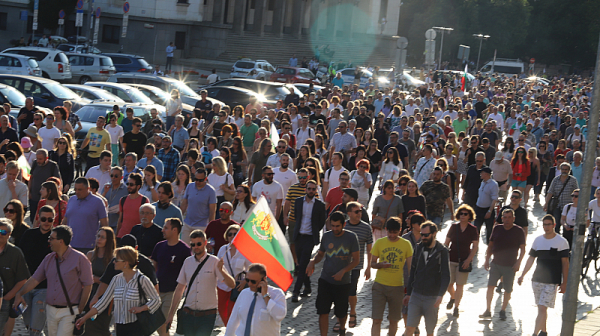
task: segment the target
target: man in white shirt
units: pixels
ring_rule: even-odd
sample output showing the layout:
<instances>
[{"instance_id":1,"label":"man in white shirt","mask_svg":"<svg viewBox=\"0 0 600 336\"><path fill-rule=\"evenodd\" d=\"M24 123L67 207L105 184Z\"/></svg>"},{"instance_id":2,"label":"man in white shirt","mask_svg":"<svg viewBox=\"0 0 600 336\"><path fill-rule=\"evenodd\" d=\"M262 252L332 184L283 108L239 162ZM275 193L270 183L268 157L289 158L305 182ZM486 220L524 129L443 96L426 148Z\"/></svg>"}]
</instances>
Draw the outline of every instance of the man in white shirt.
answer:
<instances>
[{"instance_id":1,"label":"man in white shirt","mask_svg":"<svg viewBox=\"0 0 600 336\"><path fill-rule=\"evenodd\" d=\"M303 116L302 119L302 123L301 127L298 128L295 133L296 137L296 149L299 150L305 143L307 139L311 138L315 139L315 134L313 129L309 127L309 117L307 116Z\"/></svg>"},{"instance_id":2,"label":"man in white shirt","mask_svg":"<svg viewBox=\"0 0 600 336\"><path fill-rule=\"evenodd\" d=\"M217 72L216 69L212 69L212 73L207 78L207 84L212 84L220 80L219 76L215 73Z\"/></svg>"},{"instance_id":3,"label":"man in white shirt","mask_svg":"<svg viewBox=\"0 0 600 336\"><path fill-rule=\"evenodd\" d=\"M16 162L17 161L9 161L6 165L6 178L0 180L0 190L4 191L0 195L0 209L4 209L7 203L13 199L17 199L20 200L24 207L28 207L28 190L27 185L17 179L20 170ZM5 218L4 212L0 212L0 218Z\"/></svg>"},{"instance_id":4,"label":"man in white shirt","mask_svg":"<svg viewBox=\"0 0 600 336\"><path fill-rule=\"evenodd\" d=\"M325 173L325 177L322 190L322 195L326 195L331 189L339 186L339 177L342 172L347 170L342 166L343 159L343 155L338 152L334 152L331 159L332 167L328 169Z\"/></svg>"},{"instance_id":5,"label":"man in white shirt","mask_svg":"<svg viewBox=\"0 0 600 336\"><path fill-rule=\"evenodd\" d=\"M54 126L54 114L46 114L46 126L38 129L38 134L42 139L42 148L43 148L49 151L56 149L56 144L61 135L60 130Z\"/></svg>"},{"instance_id":6,"label":"man in white shirt","mask_svg":"<svg viewBox=\"0 0 600 336\"><path fill-rule=\"evenodd\" d=\"M239 295L228 322L225 336L243 336L247 335L278 336L280 335L281 322L286 315L287 309L285 295L281 289L268 285L267 280L267 271L263 264L255 263L250 265L246 277L247 282L249 287L243 290Z\"/></svg>"},{"instance_id":7,"label":"man in white shirt","mask_svg":"<svg viewBox=\"0 0 600 336\"><path fill-rule=\"evenodd\" d=\"M282 185L283 191L283 195L287 195L290 186L294 185L294 184L298 183L298 179L296 173L290 167L291 162L292 162L291 158L288 153L283 153L280 158L280 164L278 168L274 168L274 179Z\"/></svg>"},{"instance_id":8,"label":"man in white shirt","mask_svg":"<svg viewBox=\"0 0 600 336\"><path fill-rule=\"evenodd\" d=\"M183 329L183 336L207 336L211 335L216 318L218 302L216 286L218 281L222 280L230 288L234 288L236 280L225 270L223 259L219 259L215 256L206 253L207 238L203 230L195 230L191 232L189 241L192 248L193 255L185 259L177 280L178 284L174 292L172 301L166 323L167 327L172 323L174 315L187 288L187 294L182 308L186 318L177 320L180 325L178 329ZM197 276L193 276L198 268Z\"/></svg>"},{"instance_id":9,"label":"man in white shirt","mask_svg":"<svg viewBox=\"0 0 600 336\"><path fill-rule=\"evenodd\" d=\"M419 107L418 106L414 104L414 102L413 98L409 98L408 100L408 104L405 107L405 111L408 116L413 116L414 114L414 110Z\"/></svg>"},{"instance_id":10,"label":"man in white shirt","mask_svg":"<svg viewBox=\"0 0 600 336\"><path fill-rule=\"evenodd\" d=\"M252 195L256 200L260 195L264 196L267 201L274 216L277 220L281 211L281 207L284 196L283 189L282 185L278 182L273 180L274 174L272 167L268 166L262 167L262 175L263 179L253 185L252 190Z\"/></svg>"},{"instance_id":11,"label":"man in white shirt","mask_svg":"<svg viewBox=\"0 0 600 336\"><path fill-rule=\"evenodd\" d=\"M101 190L103 190L104 186L111 183L111 170L112 154L109 150L105 150L101 152L99 159L100 164L89 169L85 176L87 178L95 178L98 182Z\"/></svg>"},{"instance_id":12,"label":"man in white shirt","mask_svg":"<svg viewBox=\"0 0 600 336\"><path fill-rule=\"evenodd\" d=\"M497 121L496 122L496 124L500 129L500 131L503 131L504 123L504 119L501 114L498 113L498 109L496 106L492 106L491 108L491 112L488 117L486 121L493 120Z\"/></svg>"},{"instance_id":13,"label":"man in white shirt","mask_svg":"<svg viewBox=\"0 0 600 336\"><path fill-rule=\"evenodd\" d=\"M271 155L267 160L266 165L270 166L274 169L280 167L281 165L281 159L283 154L286 154L287 146L288 148L287 140L283 139L280 139L276 148L276 153ZM293 162L290 162L290 167L292 170L294 169L293 164Z\"/></svg>"}]
</instances>

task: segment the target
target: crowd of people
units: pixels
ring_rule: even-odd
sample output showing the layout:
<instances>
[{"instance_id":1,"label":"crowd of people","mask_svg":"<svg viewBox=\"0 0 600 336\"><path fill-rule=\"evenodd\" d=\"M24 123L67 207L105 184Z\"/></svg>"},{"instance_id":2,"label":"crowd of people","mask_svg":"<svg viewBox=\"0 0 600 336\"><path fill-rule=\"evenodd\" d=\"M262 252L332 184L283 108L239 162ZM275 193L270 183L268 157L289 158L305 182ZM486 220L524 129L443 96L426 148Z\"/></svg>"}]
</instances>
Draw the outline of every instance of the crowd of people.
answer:
<instances>
[{"instance_id":1,"label":"crowd of people","mask_svg":"<svg viewBox=\"0 0 600 336\"><path fill-rule=\"evenodd\" d=\"M48 114L36 107L30 97L15 119L5 105L0 121L0 218L0 275L3 291L0 313L0 332L9 336L20 312L31 335L66 335L85 328L85 335L110 335L111 315L118 335L144 335L138 317L145 312L165 317L157 333L167 335L177 312L177 332L184 335L209 335L216 323L227 327L226 335L277 335L288 310L284 291L268 284L266 266L248 261L232 242L260 196L265 198L278 225L286 235L296 265L290 305L312 296L314 265L324 261L317 286L316 306L321 335L327 335L332 304L337 321L332 328L341 335L357 325L357 287L361 275L370 280L372 268L377 270L372 287L372 335L379 335L387 305L390 336L396 335L399 320L404 319L405 336L416 334L423 316L427 335L433 335L441 302L448 291L447 307L456 318L480 240L488 246L483 267L489 271L487 309L479 318L493 319L491 308L494 290L504 294L499 320L505 320L515 276L522 269L519 284L538 258L532 288L540 311L533 334L546 336L546 310L553 307L558 289L564 291L579 191L582 180L582 163L584 150L600 151L599 143L586 143L586 133L598 131L588 124L592 82L578 77L553 78L547 83L502 75L484 76L478 73L463 91L459 78L434 80L433 74L422 73L426 85L408 93L391 86L348 84L338 81L300 97L292 93L270 110L255 99L246 106L223 106L210 102L204 90L189 122L181 113L181 99L175 89L166 105L166 119L153 110L145 125L130 109L121 112L118 105L89 130L80 148L88 147L85 171L76 172L74 134L81 126L68 101ZM536 238L523 269L531 200L549 213L543 219L544 235ZM591 222L600 222L600 156L592 180ZM453 221L445 239L437 236L445 219Z\"/></svg>"}]
</instances>

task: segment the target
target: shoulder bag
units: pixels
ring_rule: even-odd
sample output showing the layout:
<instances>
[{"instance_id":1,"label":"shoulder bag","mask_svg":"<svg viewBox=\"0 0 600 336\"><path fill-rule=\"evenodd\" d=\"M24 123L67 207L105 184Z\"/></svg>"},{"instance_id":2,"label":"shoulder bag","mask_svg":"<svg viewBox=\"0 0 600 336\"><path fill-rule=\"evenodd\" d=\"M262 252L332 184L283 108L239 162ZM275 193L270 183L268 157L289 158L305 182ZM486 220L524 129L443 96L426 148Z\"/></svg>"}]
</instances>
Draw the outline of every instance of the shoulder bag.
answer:
<instances>
[{"instance_id":1,"label":"shoulder bag","mask_svg":"<svg viewBox=\"0 0 600 336\"><path fill-rule=\"evenodd\" d=\"M235 198L235 194L230 194L224 191L224 199L229 202L232 202ZM228 186L227 183L228 177L231 175L228 173L226 173L225 183L223 183L227 186Z\"/></svg>"},{"instance_id":2,"label":"shoulder bag","mask_svg":"<svg viewBox=\"0 0 600 336\"><path fill-rule=\"evenodd\" d=\"M461 260L460 253L460 236L462 233L460 226L460 224L458 224L457 231L458 229L457 238L457 251L459 264L458 267L458 271L460 272L464 272L468 273L472 271L472 263L469 263L469 267L465 269L462 267L464 263L464 260ZM468 230L468 225L467 228Z\"/></svg>"},{"instance_id":3,"label":"shoulder bag","mask_svg":"<svg viewBox=\"0 0 600 336\"><path fill-rule=\"evenodd\" d=\"M377 216L372 220L371 227L374 229L380 229L380 230L384 228L385 222L378 218L381 216ZM386 212L385 218L387 221L389 210L391 206L394 201L395 197L394 196L391 200Z\"/></svg>"},{"instance_id":4,"label":"shoulder bag","mask_svg":"<svg viewBox=\"0 0 600 336\"><path fill-rule=\"evenodd\" d=\"M191 289L191 286L199 272L202 268L210 256L207 255L204 261L199 264L191 278L188 284L186 294L183 303L181 307L177 312L177 317L178 321L177 326L176 333L181 335L185 335L187 330L187 326L194 325L191 320L192 316L186 313L184 310L185 303Z\"/></svg>"},{"instance_id":5,"label":"shoulder bag","mask_svg":"<svg viewBox=\"0 0 600 336\"><path fill-rule=\"evenodd\" d=\"M235 279L235 286L230 292L230 301L231 301L235 302L237 299L239 295L242 290L248 287L248 285L244 286L244 288L240 289L238 289L239 284L240 286L241 280L241 276L246 274L243 272L236 276L234 273L229 256L228 252L226 251L225 253L231 274Z\"/></svg>"},{"instance_id":6,"label":"shoulder bag","mask_svg":"<svg viewBox=\"0 0 600 336\"><path fill-rule=\"evenodd\" d=\"M568 176L568 177L563 186L561 190L558 195L553 195L551 199L550 199L548 203L547 210L551 212L552 211L556 208L557 208L560 202L560 197L569 181L571 176Z\"/></svg>"},{"instance_id":7,"label":"shoulder bag","mask_svg":"<svg viewBox=\"0 0 600 336\"><path fill-rule=\"evenodd\" d=\"M161 326L167 321L160 307L153 313L148 310L140 312L136 314L137 320L139 321L138 325L141 332L145 335L150 335L156 331ZM142 286L140 280L144 275L140 273L138 276L137 282L140 300L143 307L148 301Z\"/></svg>"},{"instance_id":8,"label":"shoulder bag","mask_svg":"<svg viewBox=\"0 0 600 336\"><path fill-rule=\"evenodd\" d=\"M61 286L67 302L67 304L71 314L75 316L73 323L75 323L77 320L85 315L85 312L80 312L79 314L75 314L65 285L60 271L60 267L58 257L59 256L55 256L57 271ZM85 332L85 324L83 324L80 329L77 329L74 325L73 331L73 335L75 336L79 336L84 334Z\"/></svg>"}]
</instances>

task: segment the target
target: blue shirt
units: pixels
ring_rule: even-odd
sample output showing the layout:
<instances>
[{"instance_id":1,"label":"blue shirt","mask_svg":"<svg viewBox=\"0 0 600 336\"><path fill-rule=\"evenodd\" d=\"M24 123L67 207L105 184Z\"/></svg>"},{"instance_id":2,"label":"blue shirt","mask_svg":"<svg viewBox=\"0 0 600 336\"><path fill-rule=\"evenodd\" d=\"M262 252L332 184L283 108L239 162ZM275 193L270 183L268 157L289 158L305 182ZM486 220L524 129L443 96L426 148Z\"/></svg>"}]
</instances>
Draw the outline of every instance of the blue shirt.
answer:
<instances>
[{"instance_id":1,"label":"blue shirt","mask_svg":"<svg viewBox=\"0 0 600 336\"><path fill-rule=\"evenodd\" d=\"M337 78L332 79L331 83L335 86L338 86L340 89L343 88L344 82L342 78Z\"/></svg>"},{"instance_id":2,"label":"blue shirt","mask_svg":"<svg viewBox=\"0 0 600 336\"><path fill-rule=\"evenodd\" d=\"M108 215L102 199L95 195L89 193L88 196L82 199L78 199L76 195L70 198L67 206L66 213L67 225L71 227L73 231L73 236L70 245L74 248L85 248L89 249L94 248L97 230L100 226L99 221L107 217Z\"/></svg>"},{"instance_id":3,"label":"blue shirt","mask_svg":"<svg viewBox=\"0 0 600 336\"><path fill-rule=\"evenodd\" d=\"M122 181L120 185L117 189L113 189L112 185L106 193L105 197L108 202L108 207L110 208L114 206L119 206L119 202L121 198L128 195L128 192L125 184ZM108 214L109 226L114 229L117 227L119 214L117 209L117 212Z\"/></svg>"},{"instance_id":4,"label":"blue shirt","mask_svg":"<svg viewBox=\"0 0 600 336\"><path fill-rule=\"evenodd\" d=\"M493 200L498 200L499 187L497 182L491 178L486 181L482 180L481 184L479 188L479 195L476 204L478 207L485 208L489 208L491 205Z\"/></svg>"},{"instance_id":5,"label":"blue shirt","mask_svg":"<svg viewBox=\"0 0 600 336\"><path fill-rule=\"evenodd\" d=\"M377 100L379 99L374 100L373 104L375 108L375 115L376 115L380 112L384 105L385 101L383 98L381 100Z\"/></svg>"},{"instance_id":6,"label":"blue shirt","mask_svg":"<svg viewBox=\"0 0 600 336\"><path fill-rule=\"evenodd\" d=\"M128 171L126 167L127 166L123 166L123 181L126 183L128 180L129 175L132 173L137 173L141 175L142 175L142 179L144 177L144 173L143 172L139 167L135 166L134 167L132 170L133 171Z\"/></svg>"},{"instance_id":7,"label":"blue shirt","mask_svg":"<svg viewBox=\"0 0 600 336\"><path fill-rule=\"evenodd\" d=\"M175 205L171 203L167 209L162 209L158 207L158 202L152 203L156 210L156 214L153 221L156 224L161 227L163 227L164 223L167 218L179 218L183 223L183 217L180 208Z\"/></svg>"},{"instance_id":8,"label":"blue shirt","mask_svg":"<svg viewBox=\"0 0 600 336\"><path fill-rule=\"evenodd\" d=\"M184 223L195 228L204 229L208 226L209 220L209 204L217 204L216 191L211 185L207 184L201 189L196 188L196 183L190 183L186 188L184 197L187 201L187 215L184 221Z\"/></svg>"},{"instance_id":9,"label":"blue shirt","mask_svg":"<svg viewBox=\"0 0 600 336\"><path fill-rule=\"evenodd\" d=\"M172 145L176 147L184 149L185 145L185 140L189 140L190 139L188 131L185 128L181 127L180 129L174 128L171 133L172 141Z\"/></svg>"},{"instance_id":10,"label":"blue shirt","mask_svg":"<svg viewBox=\"0 0 600 336\"><path fill-rule=\"evenodd\" d=\"M123 118L123 119L121 123L122 129L123 127L123 132L126 133L132 131L133 125L132 126L133 119L131 120L127 118Z\"/></svg>"},{"instance_id":11,"label":"blue shirt","mask_svg":"<svg viewBox=\"0 0 600 336\"><path fill-rule=\"evenodd\" d=\"M156 174L160 176L163 176L163 162L156 157L152 157L154 158L148 163L147 158L143 158L139 160L137 166L141 169L143 170L147 165L151 165L155 167L156 169Z\"/></svg>"},{"instance_id":12,"label":"blue shirt","mask_svg":"<svg viewBox=\"0 0 600 336\"><path fill-rule=\"evenodd\" d=\"M172 147L167 154L164 148L161 148L158 153L157 158L163 162L164 168L164 172L163 176L162 181L170 181L174 178L176 170L180 160L180 154L178 150Z\"/></svg>"},{"instance_id":13,"label":"blue shirt","mask_svg":"<svg viewBox=\"0 0 600 336\"><path fill-rule=\"evenodd\" d=\"M571 165L571 172L572 174L576 179L579 185L581 185L582 182L581 177L582 179L583 162L581 162L579 166L575 166L575 165L573 162Z\"/></svg>"}]
</instances>

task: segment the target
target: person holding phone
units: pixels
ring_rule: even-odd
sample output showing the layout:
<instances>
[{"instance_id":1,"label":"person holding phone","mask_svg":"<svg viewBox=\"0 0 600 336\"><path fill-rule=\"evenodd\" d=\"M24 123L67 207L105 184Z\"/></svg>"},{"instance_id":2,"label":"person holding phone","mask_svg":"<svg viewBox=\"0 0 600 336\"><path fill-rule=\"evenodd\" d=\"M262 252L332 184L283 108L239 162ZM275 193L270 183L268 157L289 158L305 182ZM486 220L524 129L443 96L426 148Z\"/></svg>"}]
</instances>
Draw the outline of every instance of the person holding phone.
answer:
<instances>
[{"instance_id":1,"label":"person holding phone","mask_svg":"<svg viewBox=\"0 0 600 336\"><path fill-rule=\"evenodd\" d=\"M267 271L265 265L258 263L253 263L249 267L246 279L249 287L245 289L240 293L227 323L226 336L234 336L254 335L258 333L264 336L275 336L280 335L281 322L287 313L287 309L285 295L283 291L277 287L269 286L267 282Z\"/></svg>"}]
</instances>

